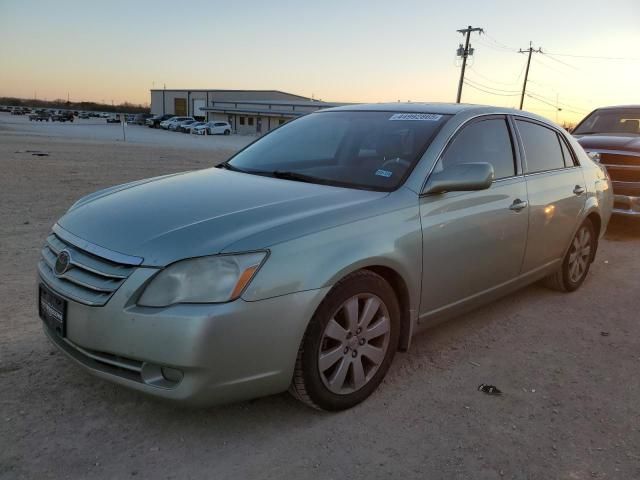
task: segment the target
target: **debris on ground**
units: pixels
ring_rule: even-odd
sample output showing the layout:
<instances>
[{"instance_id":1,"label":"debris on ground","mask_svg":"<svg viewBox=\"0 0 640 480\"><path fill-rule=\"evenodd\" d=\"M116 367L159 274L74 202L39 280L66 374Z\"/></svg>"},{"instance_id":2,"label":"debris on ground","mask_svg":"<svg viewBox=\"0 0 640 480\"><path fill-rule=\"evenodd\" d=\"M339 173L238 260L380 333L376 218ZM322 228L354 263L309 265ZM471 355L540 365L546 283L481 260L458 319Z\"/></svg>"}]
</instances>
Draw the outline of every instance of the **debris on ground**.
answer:
<instances>
[{"instance_id":1,"label":"debris on ground","mask_svg":"<svg viewBox=\"0 0 640 480\"><path fill-rule=\"evenodd\" d=\"M478 386L478 390L484 393L491 395L502 395L502 392L496 387L492 385L481 384Z\"/></svg>"},{"instance_id":2,"label":"debris on ground","mask_svg":"<svg viewBox=\"0 0 640 480\"><path fill-rule=\"evenodd\" d=\"M19 150L14 152L15 153L30 153L34 156L47 156L51 155L47 152L36 150Z\"/></svg>"}]
</instances>

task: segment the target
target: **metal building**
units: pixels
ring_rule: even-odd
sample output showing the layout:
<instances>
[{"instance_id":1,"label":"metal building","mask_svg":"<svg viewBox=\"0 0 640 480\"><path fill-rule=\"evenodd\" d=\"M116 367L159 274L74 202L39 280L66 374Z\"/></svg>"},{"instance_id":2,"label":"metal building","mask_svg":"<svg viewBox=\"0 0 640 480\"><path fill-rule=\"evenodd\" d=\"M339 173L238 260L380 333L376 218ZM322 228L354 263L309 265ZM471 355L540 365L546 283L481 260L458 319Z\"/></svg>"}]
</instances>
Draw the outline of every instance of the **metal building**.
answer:
<instances>
[{"instance_id":1,"label":"metal building","mask_svg":"<svg viewBox=\"0 0 640 480\"><path fill-rule=\"evenodd\" d=\"M276 90L223 90L215 89L207 90L185 89L152 89L151 94L151 113L160 115L167 114L190 116L207 121L213 120L226 121L230 123L235 133L248 134L262 134L280 125L288 120L311 112L318 109L331 107L339 104L322 102L305 97Z\"/></svg>"}]
</instances>

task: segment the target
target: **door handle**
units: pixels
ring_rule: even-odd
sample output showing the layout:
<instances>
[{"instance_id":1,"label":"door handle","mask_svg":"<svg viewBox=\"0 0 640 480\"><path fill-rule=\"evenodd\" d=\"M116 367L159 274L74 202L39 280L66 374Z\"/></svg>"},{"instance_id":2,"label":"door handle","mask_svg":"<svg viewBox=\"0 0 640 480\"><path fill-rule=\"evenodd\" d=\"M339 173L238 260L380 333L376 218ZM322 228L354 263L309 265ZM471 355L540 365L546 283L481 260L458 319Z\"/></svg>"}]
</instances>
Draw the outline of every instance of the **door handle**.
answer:
<instances>
[{"instance_id":1,"label":"door handle","mask_svg":"<svg viewBox=\"0 0 640 480\"><path fill-rule=\"evenodd\" d=\"M576 185L573 191L574 194L580 196L578 195L582 195L585 192L585 188L581 187L580 185Z\"/></svg>"},{"instance_id":2,"label":"door handle","mask_svg":"<svg viewBox=\"0 0 640 480\"><path fill-rule=\"evenodd\" d=\"M517 212L522 210L528 206L528 202L527 201L523 201L519 199L515 199L514 201L509 208L512 210Z\"/></svg>"}]
</instances>

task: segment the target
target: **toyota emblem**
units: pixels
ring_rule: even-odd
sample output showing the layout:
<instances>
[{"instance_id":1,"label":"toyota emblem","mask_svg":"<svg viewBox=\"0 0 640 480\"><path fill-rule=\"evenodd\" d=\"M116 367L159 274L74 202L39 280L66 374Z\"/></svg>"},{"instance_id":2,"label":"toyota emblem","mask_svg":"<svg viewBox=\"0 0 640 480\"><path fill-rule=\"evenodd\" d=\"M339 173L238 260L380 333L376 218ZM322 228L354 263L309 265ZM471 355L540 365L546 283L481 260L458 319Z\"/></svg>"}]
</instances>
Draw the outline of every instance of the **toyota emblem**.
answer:
<instances>
[{"instance_id":1,"label":"toyota emblem","mask_svg":"<svg viewBox=\"0 0 640 480\"><path fill-rule=\"evenodd\" d=\"M71 265L71 259L70 254L67 250L63 250L58 254L55 265L54 271L57 276L61 276L70 269Z\"/></svg>"}]
</instances>

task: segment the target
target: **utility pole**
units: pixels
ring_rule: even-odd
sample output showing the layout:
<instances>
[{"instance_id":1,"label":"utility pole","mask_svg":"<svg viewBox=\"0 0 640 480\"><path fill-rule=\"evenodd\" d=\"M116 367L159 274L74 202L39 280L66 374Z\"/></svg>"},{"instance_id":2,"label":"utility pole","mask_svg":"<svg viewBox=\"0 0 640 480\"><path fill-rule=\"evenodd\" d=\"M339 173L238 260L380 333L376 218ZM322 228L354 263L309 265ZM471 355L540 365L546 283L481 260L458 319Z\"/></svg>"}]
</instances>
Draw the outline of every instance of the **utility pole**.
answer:
<instances>
[{"instance_id":1,"label":"utility pole","mask_svg":"<svg viewBox=\"0 0 640 480\"><path fill-rule=\"evenodd\" d=\"M473 55L473 48L470 49L470 34L473 32L477 32L480 34L484 33L482 28L476 28L469 26L465 29L461 29L456 31L466 36L465 41L465 45L460 44L460 45L457 51L457 55L462 57L462 64L461 71L458 88L457 95L456 103L460 103L461 99L462 89L466 67L466 64L468 56Z\"/></svg>"},{"instance_id":2,"label":"utility pole","mask_svg":"<svg viewBox=\"0 0 640 480\"><path fill-rule=\"evenodd\" d=\"M528 53L528 57L522 90L520 105L520 110L522 110L525 96L528 77L530 67L531 59L533 53L543 53L541 48L534 50L532 46L532 42L530 42L530 47L526 50L519 49L519 53Z\"/></svg>"}]
</instances>

